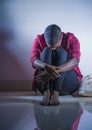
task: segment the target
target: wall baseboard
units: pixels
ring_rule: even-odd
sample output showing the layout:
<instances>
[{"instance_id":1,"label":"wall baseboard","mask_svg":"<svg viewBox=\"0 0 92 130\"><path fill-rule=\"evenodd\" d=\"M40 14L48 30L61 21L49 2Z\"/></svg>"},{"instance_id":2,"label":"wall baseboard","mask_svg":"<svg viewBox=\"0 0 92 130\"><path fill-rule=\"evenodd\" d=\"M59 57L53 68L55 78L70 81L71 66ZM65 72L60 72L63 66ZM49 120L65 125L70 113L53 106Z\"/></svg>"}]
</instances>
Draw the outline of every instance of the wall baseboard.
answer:
<instances>
[{"instance_id":1,"label":"wall baseboard","mask_svg":"<svg viewBox=\"0 0 92 130\"><path fill-rule=\"evenodd\" d=\"M32 81L30 80L0 80L0 91L32 91L32 86L31 88L32 85Z\"/></svg>"}]
</instances>

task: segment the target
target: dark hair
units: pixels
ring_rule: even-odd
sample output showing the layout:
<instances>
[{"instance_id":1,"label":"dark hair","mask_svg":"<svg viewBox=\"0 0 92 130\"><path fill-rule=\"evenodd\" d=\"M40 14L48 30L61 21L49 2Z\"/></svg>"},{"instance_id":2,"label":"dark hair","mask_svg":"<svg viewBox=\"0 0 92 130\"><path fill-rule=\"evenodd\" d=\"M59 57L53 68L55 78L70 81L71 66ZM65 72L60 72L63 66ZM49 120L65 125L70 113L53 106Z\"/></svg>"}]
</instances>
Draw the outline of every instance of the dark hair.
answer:
<instances>
[{"instance_id":1,"label":"dark hair","mask_svg":"<svg viewBox=\"0 0 92 130\"><path fill-rule=\"evenodd\" d=\"M60 40L62 32L61 31L60 27L54 24L51 25L48 26L48 28L47 26L44 32L44 36L46 43L53 46L54 45Z\"/></svg>"}]
</instances>

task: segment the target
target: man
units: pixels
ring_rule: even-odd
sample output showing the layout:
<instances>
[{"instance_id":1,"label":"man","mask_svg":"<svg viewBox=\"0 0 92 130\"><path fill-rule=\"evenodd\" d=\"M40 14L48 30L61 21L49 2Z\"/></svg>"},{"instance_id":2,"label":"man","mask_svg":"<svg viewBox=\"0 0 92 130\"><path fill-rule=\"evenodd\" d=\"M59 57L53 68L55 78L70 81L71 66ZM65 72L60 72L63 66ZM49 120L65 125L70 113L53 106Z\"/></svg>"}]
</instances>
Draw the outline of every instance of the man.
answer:
<instances>
[{"instance_id":1,"label":"man","mask_svg":"<svg viewBox=\"0 0 92 130\"><path fill-rule=\"evenodd\" d=\"M41 105L56 105L60 104L59 97L60 94L64 95L69 94L71 94L77 90L80 82L83 76L82 75L78 66L78 65L80 58L80 45L78 39L71 33L66 33L62 32L60 27L54 24L47 26L43 34L37 36L33 43L31 55L31 62L36 71L34 75L33 85L33 89L37 88L42 94L43 92L43 98L41 102Z\"/></svg>"}]
</instances>

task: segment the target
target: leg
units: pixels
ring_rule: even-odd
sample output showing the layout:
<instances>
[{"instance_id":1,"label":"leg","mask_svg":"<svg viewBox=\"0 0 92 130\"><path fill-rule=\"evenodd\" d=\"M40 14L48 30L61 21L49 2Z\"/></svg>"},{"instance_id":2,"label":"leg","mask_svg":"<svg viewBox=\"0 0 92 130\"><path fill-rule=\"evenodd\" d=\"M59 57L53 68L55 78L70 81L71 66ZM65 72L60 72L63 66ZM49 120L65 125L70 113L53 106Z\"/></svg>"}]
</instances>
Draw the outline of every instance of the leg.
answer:
<instances>
[{"instance_id":1,"label":"leg","mask_svg":"<svg viewBox=\"0 0 92 130\"><path fill-rule=\"evenodd\" d=\"M72 70L67 72L66 71L65 76L62 88L61 87L60 94L66 95L64 94L71 94L78 89L79 83L76 73Z\"/></svg>"},{"instance_id":2,"label":"leg","mask_svg":"<svg viewBox=\"0 0 92 130\"><path fill-rule=\"evenodd\" d=\"M41 60L46 63L51 64L52 64L52 50L49 48L47 47L42 51L41 56ZM42 83L37 84L36 86L41 93L45 93L43 92L46 91L48 88L50 91L50 83L50 82L43 85L42 84ZM38 75L44 71L40 69L39 68L37 75Z\"/></svg>"},{"instance_id":3,"label":"leg","mask_svg":"<svg viewBox=\"0 0 92 130\"><path fill-rule=\"evenodd\" d=\"M60 90L63 85L64 77L65 77L65 73L62 73L60 78L56 79L57 80L52 81L53 87L53 92L50 103L52 105L58 105L60 103L59 100L59 94ZM55 52L53 52L54 54L52 56L52 61L53 65L58 66L65 63L67 60L67 55L66 51L62 48L58 48L58 50L57 48Z\"/></svg>"},{"instance_id":4,"label":"leg","mask_svg":"<svg viewBox=\"0 0 92 130\"><path fill-rule=\"evenodd\" d=\"M44 94L43 98L40 104L43 105L48 105L49 104L50 96L50 82L47 83L43 85L44 84L40 83L36 85L39 91ZM46 63L51 64L52 64L52 50L50 48L46 47L42 52L41 56L41 60ZM38 73L39 74L43 72L43 70L39 70Z\"/></svg>"},{"instance_id":5,"label":"leg","mask_svg":"<svg viewBox=\"0 0 92 130\"><path fill-rule=\"evenodd\" d=\"M65 73L61 73L61 77L53 81L53 94L51 100L51 104L53 104L57 105L59 101L58 98L60 93L61 94L70 94L77 89L78 85L78 81L77 76L73 70L72 70L70 71L69 71ZM56 50L56 56L53 57L53 64L57 66L58 66L65 63L67 60L67 53L62 49L60 48ZM54 58L56 59L58 60L54 60Z\"/></svg>"},{"instance_id":6,"label":"leg","mask_svg":"<svg viewBox=\"0 0 92 130\"><path fill-rule=\"evenodd\" d=\"M72 70L64 73L61 73L61 77L53 81L53 89L59 91L61 93L71 94L73 92L77 89L79 83L78 82L77 76L75 72ZM57 48L57 60L56 64L55 62L53 63L57 66L62 64L66 62L67 60L67 55L66 51L62 50L64 49L59 48L58 50Z\"/></svg>"},{"instance_id":7,"label":"leg","mask_svg":"<svg viewBox=\"0 0 92 130\"><path fill-rule=\"evenodd\" d=\"M57 50L56 48L56 54L53 59L53 63L56 67L57 66L64 64L67 60L67 55L66 51L62 48L58 48ZM63 85L63 82L65 77L65 73L61 73L61 77L53 81L53 89L58 91ZM57 60L54 60L55 59Z\"/></svg>"}]
</instances>

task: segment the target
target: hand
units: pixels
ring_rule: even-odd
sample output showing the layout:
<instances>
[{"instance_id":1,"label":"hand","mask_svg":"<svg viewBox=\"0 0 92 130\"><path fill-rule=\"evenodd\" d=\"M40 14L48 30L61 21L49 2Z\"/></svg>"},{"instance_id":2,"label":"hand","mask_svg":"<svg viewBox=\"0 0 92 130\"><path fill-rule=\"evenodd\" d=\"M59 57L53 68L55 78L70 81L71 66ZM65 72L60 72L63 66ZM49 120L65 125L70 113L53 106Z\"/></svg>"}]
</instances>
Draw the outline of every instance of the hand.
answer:
<instances>
[{"instance_id":1,"label":"hand","mask_svg":"<svg viewBox=\"0 0 92 130\"><path fill-rule=\"evenodd\" d=\"M44 84L49 81L52 80L54 80L60 77L61 76L58 71L59 71L59 67L58 67L51 65L46 65L45 67L45 71L42 73L36 76L36 82L38 83L42 82L40 83Z\"/></svg>"},{"instance_id":2,"label":"hand","mask_svg":"<svg viewBox=\"0 0 92 130\"><path fill-rule=\"evenodd\" d=\"M50 76L51 79L54 80L60 77L61 76L58 71L59 69L60 68L53 65L47 65L46 64L45 69L47 73L49 77Z\"/></svg>"},{"instance_id":3,"label":"hand","mask_svg":"<svg viewBox=\"0 0 92 130\"><path fill-rule=\"evenodd\" d=\"M51 80L51 78L47 73L45 70L44 72L36 76L36 82L38 83L42 82L44 84L50 80Z\"/></svg>"}]
</instances>

